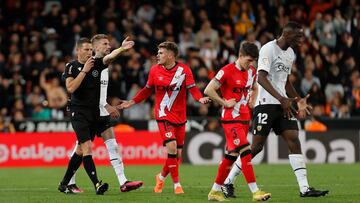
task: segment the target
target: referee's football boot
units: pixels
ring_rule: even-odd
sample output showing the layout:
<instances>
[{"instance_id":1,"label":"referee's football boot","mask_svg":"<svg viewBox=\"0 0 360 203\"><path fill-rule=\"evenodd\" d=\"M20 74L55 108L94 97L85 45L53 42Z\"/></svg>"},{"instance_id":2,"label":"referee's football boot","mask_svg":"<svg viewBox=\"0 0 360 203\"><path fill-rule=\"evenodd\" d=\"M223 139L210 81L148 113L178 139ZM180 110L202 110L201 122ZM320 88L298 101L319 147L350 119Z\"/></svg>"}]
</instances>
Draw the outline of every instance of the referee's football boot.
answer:
<instances>
[{"instance_id":1,"label":"referee's football boot","mask_svg":"<svg viewBox=\"0 0 360 203\"><path fill-rule=\"evenodd\" d=\"M102 183L102 181L98 182L95 186L97 196L98 195L102 195L107 191L109 186L108 183Z\"/></svg>"},{"instance_id":2,"label":"referee's football boot","mask_svg":"<svg viewBox=\"0 0 360 203\"><path fill-rule=\"evenodd\" d=\"M74 192L73 191L69 189L67 185L63 184L60 182L58 186L58 190L63 193L68 194L74 194Z\"/></svg>"},{"instance_id":3,"label":"referee's football boot","mask_svg":"<svg viewBox=\"0 0 360 203\"><path fill-rule=\"evenodd\" d=\"M318 197L327 195L330 192L327 190L323 191L319 190L314 189L316 188L310 187L309 187L307 191L305 193L301 193L300 191L300 197Z\"/></svg>"},{"instance_id":4,"label":"referee's football boot","mask_svg":"<svg viewBox=\"0 0 360 203\"><path fill-rule=\"evenodd\" d=\"M69 186L68 184L68 189L72 191L74 193L82 193L85 191L80 188L75 184L70 184Z\"/></svg>"},{"instance_id":5,"label":"referee's football boot","mask_svg":"<svg viewBox=\"0 0 360 203\"><path fill-rule=\"evenodd\" d=\"M226 198L236 198L236 197L234 193L234 188L233 184L229 183L230 184L225 184L222 186L221 187L222 191L224 194Z\"/></svg>"}]
</instances>

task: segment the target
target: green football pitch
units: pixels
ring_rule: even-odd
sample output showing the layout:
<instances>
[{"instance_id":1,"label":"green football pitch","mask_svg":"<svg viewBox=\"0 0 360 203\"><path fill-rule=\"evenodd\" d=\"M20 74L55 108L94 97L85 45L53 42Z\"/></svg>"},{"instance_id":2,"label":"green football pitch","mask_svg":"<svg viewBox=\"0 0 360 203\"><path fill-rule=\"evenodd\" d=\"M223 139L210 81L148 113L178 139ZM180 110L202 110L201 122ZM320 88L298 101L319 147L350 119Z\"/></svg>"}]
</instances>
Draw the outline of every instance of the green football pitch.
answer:
<instances>
[{"instance_id":1,"label":"green football pitch","mask_svg":"<svg viewBox=\"0 0 360 203\"><path fill-rule=\"evenodd\" d=\"M77 176L77 183L85 190L84 194L66 195L57 191L57 185L65 171L65 167L53 168L4 168L0 169L0 202L93 202L155 202L159 203L166 202L207 202L207 195L211 187L216 174L217 166L202 166L182 165L180 169L180 178L185 194L177 196L173 194L173 186L170 177L166 180L164 189L162 194L156 194L152 192L154 184L154 175L159 172L162 166L128 166L125 168L127 177L132 180L144 180L144 186L138 190L126 193L120 193L117 180L111 166L97 167L99 176L102 180L109 183L110 187L109 191L102 196L96 196L93 188L83 168L81 167ZM258 184L261 188L272 193L272 197L268 202L360 202L360 164L341 164L307 165L310 185L320 189L326 189L330 190L329 196L318 198L300 198L295 177L289 165L285 164L283 165L255 165L254 167ZM235 185L237 198L229 201L236 202L251 202L251 195L248 188L245 183L243 176L239 176Z\"/></svg>"}]
</instances>

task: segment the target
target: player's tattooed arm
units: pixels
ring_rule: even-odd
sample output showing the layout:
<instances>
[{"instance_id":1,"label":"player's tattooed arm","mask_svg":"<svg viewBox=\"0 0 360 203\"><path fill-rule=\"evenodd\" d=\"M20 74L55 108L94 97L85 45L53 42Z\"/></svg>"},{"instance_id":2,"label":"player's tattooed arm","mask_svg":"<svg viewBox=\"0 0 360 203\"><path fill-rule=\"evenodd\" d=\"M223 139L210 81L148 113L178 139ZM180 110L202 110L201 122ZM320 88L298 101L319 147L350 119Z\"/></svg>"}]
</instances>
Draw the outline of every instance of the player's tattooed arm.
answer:
<instances>
[{"instance_id":1,"label":"player's tattooed arm","mask_svg":"<svg viewBox=\"0 0 360 203\"><path fill-rule=\"evenodd\" d=\"M205 89L204 93L209 96L211 100L216 102L221 105L229 108L233 107L236 103L236 102L234 98L227 100L221 98L217 92L217 90L221 87L221 83L216 79L212 79Z\"/></svg>"}]
</instances>

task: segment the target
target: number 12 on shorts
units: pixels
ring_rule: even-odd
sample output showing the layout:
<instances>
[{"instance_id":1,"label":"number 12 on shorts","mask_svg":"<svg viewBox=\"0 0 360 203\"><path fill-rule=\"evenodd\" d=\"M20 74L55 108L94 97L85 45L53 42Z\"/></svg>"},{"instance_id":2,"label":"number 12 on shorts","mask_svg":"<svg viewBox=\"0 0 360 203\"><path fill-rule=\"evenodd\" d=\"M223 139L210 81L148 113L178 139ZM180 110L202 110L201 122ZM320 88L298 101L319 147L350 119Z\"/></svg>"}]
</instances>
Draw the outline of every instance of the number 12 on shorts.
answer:
<instances>
[{"instance_id":1,"label":"number 12 on shorts","mask_svg":"<svg viewBox=\"0 0 360 203\"><path fill-rule=\"evenodd\" d=\"M259 113L257 114L258 120L258 124L267 124L268 114L266 113Z\"/></svg>"}]
</instances>

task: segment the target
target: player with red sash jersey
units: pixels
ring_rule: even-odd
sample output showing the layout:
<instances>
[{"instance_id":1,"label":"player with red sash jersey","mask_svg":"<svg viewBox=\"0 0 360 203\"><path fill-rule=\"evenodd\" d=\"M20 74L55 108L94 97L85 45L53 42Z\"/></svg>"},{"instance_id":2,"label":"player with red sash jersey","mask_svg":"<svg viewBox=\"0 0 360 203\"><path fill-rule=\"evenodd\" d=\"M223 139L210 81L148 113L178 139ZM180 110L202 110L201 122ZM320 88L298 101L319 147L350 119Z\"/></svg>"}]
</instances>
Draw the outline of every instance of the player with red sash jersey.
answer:
<instances>
[{"instance_id":1,"label":"player with red sash jersey","mask_svg":"<svg viewBox=\"0 0 360 203\"><path fill-rule=\"evenodd\" d=\"M205 89L205 94L209 96L212 100L223 106L221 117L221 121L226 140L226 149L225 156L219 166L215 182L208 196L208 200L213 201L224 201L225 197L221 189L224 182L230 171L231 167L236 160L240 155L243 168L242 169L250 190L253 194L253 200L258 201L265 201L271 197L271 194L260 190L257 186L255 177L251 162L252 157L249 143L247 137L251 115L251 111L250 107L253 107L256 94L256 70L251 65L258 57L258 50L255 44L246 42L241 45L238 58L235 63L229 64L221 68ZM217 92L218 88L223 98L221 98ZM254 94L249 94L252 89Z\"/></svg>"},{"instance_id":2,"label":"player with red sash jersey","mask_svg":"<svg viewBox=\"0 0 360 203\"><path fill-rule=\"evenodd\" d=\"M175 194L180 194L184 193L179 181L178 168L182 153L182 148L184 144L186 116L186 90L189 90L193 98L203 104L210 102L208 97L204 97L196 86L191 69L186 65L175 60L178 54L178 48L176 44L172 42L163 42L158 47L158 55L157 53L158 64L153 66L150 70L147 83L145 87L137 93L133 99L125 102L120 105L120 109L124 109L142 101L150 96L153 90L155 90L155 116L164 145L167 149L168 157L164 166L160 174L156 175L156 185L154 188L154 193L161 193L165 178L170 173L171 176L174 183L174 190Z\"/></svg>"}]
</instances>

